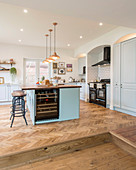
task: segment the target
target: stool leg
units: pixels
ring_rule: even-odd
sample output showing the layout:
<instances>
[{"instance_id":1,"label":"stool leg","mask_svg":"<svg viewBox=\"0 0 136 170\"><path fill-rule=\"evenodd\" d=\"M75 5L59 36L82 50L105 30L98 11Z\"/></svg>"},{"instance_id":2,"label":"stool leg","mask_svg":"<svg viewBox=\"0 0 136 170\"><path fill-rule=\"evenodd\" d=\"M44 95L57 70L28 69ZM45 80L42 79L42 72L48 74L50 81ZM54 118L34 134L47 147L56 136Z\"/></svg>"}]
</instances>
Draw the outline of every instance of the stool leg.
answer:
<instances>
[{"instance_id":1,"label":"stool leg","mask_svg":"<svg viewBox=\"0 0 136 170\"><path fill-rule=\"evenodd\" d=\"M22 104L23 106L23 110L24 114L23 115L26 125L28 125L25 115L26 114L25 105L25 101L23 97Z\"/></svg>"},{"instance_id":2,"label":"stool leg","mask_svg":"<svg viewBox=\"0 0 136 170\"><path fill-rule=\"evenodd\" d=\"M14 121L14 116L15 118L14 114L12 120L10 127L11 129Z\"/></svg>"},{"instance_id":3,"label":"stool leg","mask_svg":"<svg viewBox=\"0 0 136 170\"><path fill-rule=\"evenodd\" d=\"M10 119L10 121L13 115L11 114Z\"/></svg>"},{"instance_id":4,"label":"stool leg","mask_svg":"<svg viewBox=\"0 0 136 170\"><path fill-rule=\"evenodd\" d=\"M23 116L25 121L26 125L28 125L25 115Z\"/></svg>"}]
</instances>

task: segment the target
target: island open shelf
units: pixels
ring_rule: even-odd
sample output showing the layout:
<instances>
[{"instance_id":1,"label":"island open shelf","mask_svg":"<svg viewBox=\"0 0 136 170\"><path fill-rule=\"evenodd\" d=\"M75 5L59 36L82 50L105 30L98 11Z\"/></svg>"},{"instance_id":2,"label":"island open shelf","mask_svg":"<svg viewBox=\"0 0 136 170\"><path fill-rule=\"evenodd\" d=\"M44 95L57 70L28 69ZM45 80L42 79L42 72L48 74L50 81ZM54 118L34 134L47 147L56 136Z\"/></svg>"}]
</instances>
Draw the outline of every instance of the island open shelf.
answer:
<instances>
[{"instance_id":1,"label":"island open shelf","mask_svg":"<svg viewBox=\"0 0 136 170\"><path fill-rule=\"evenodd\" d=\"M80 104L80 87L82 86L73 86L75 85L69 86L64 85L62 86L55 86L57 87L51 86L38 86L28 87L26 86L22 87L22 90L27 90L27 106L30 112L30 116L33 123L33 125L38 124L47 123L52 122L69 120L73 119L77 119L79 118Z\"/></svg>"}]
</instances>

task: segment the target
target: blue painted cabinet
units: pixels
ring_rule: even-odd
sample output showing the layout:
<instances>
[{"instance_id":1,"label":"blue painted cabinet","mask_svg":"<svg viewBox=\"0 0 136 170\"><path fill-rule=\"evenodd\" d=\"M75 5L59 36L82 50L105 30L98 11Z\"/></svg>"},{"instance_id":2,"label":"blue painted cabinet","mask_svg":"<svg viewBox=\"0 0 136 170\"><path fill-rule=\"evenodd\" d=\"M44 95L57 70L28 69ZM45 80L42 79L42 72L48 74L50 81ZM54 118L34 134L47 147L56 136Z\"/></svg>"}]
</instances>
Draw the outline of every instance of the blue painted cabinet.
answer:
<instances>
[{"instance_id":1,"label":"blue painted cabinet","mask_svg":"<svg viewBox=\"0 0 136 170\"><path fill-rule=\"evenodd\" d=\"M77 119L79 118L80 106L80 88L59 88L59 118L53 119L47 119L37 120L36 122L36 97L35 90L28 90L27 93L27 106L30 112L30 115L33 125L38 124L54 122L61 121L69 120L73 119ZM47 114L46 112L45 110L45 114Z\"/></svg>"},{"instance_id":2,"label":"blue painted cabinet","mask_svg":"<svg viewBox=\"0 0 136 170\"><path fill-rule=\"evenodd\" d=\"M62 120L66 120L75 119L79 118L80 100L79 101L80 97L80 88L62 88L64 89L60 89L59 98L59 119Z\"/></svg>"}]
</instances>

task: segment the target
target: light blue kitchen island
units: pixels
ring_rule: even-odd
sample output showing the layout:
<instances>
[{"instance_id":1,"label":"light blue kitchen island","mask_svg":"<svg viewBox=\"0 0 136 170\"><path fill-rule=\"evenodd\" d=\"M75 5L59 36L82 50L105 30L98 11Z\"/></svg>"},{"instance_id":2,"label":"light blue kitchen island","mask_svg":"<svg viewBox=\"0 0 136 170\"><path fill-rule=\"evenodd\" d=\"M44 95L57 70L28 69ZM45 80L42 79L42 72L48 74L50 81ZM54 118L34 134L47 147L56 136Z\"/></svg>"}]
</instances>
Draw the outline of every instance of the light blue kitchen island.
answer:
<instances>
[{"instance_id":1,"label":"light blue kitchen island","mask_svg":"<svg viewBox=\"0 0 136 170\"><path fill-rule=\"evenodd\" d=\"M55 122L60 121L64 121L73 119L77 119L79 118L80 106L80 87L82 86L70 85L50 86L38 85L40 86L24 86L23 85L22 90L27 90L27 106L30 112L30 115L33 125L45 123Z\"/></svg>"}]
</instances>

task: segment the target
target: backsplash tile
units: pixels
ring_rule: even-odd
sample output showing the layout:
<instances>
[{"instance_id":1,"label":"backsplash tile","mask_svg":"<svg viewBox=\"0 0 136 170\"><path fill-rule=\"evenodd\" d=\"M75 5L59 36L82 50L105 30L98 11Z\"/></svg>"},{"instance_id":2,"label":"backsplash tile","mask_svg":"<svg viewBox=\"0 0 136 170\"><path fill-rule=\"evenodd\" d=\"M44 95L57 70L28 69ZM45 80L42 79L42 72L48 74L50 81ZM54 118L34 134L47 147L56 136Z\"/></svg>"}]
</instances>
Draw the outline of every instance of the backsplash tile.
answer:
<instances>
[{"instance_id":1,"label":"backsplash tile","mask_svg":"<svg viewBox=\"0 0 136 170\"><path fill-rule=\"evenodd\" d=\"M110 66L97 67L93 67L92 66L88 67L88 80L89 82L92 81L98 80L99 78L102 79L110 79Z\"/></svg>"},{"instance_id":2,"label":"backsplash tile","mask_svg":"<svg viewBox=\"0 0 136 170\"><path fill-rule=\"evenodd\" d=\"M98 67L98 77L100 77L100 79L110 79L110 66L104 66L102 67Z\"/></svg>"},{"instance_id":3,"label":"backsplash tile","mask_svg":"<svg viewBox=\"0 0 136 170\"><path fill-rule=\"evenodd\" d=\"M91 81L95 81L97 79L98 75L98 69L99 68L95 67L90 66L89 68L88 66L88 80Z\"/></svg>"}]
</instances>

